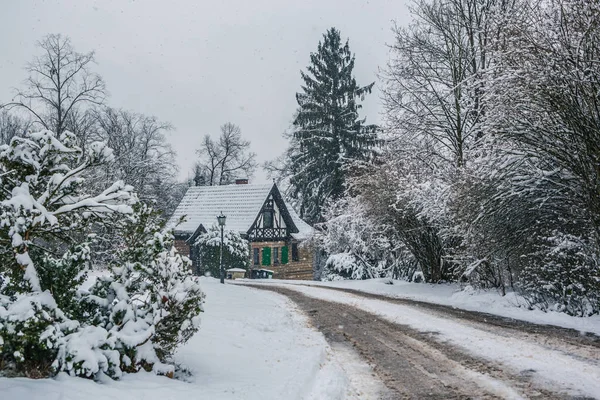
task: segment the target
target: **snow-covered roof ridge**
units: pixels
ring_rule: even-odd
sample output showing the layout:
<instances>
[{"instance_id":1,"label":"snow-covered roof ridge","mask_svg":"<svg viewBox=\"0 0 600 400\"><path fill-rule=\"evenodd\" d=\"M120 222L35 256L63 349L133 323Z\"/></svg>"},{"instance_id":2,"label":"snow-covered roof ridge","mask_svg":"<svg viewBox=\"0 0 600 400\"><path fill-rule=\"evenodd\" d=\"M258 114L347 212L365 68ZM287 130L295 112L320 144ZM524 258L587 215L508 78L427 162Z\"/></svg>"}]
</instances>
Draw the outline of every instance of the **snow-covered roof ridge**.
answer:
<instances>
[{"instance_id":1,"label":"snow-covered roof ridge","mask_svg":"<svg viewBox=\"0 0 600 400\"><path fill-rule=\"evenodd\" d=\"M227 217L226 224L227 229L245 233L251 226L274 185L270 184L238 184L215 186L194 186L189 188L167 224L169 228L174 227L182 216L186 216L185 221L174 228L176 233L194 233L201 224L207 229L218 221L216 217L222 213Z\"/></svg>"}]
</instances>

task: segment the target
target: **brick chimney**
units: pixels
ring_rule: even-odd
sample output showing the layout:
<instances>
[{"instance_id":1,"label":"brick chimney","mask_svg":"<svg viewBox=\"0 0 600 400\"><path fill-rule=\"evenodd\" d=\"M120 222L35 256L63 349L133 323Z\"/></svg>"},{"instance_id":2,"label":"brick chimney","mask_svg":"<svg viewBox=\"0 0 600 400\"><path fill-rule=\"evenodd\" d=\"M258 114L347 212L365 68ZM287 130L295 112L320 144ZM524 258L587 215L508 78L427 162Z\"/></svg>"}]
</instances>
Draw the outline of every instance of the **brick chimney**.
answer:
<instances>
[{"instance_id":1,"label":"brick chimney","mask_svg":"<svg viewBox=\"0 0 600 400\"><path fill-rule=\"evenodd\" d=\"M235 180L235 184L238 185L248 184L248 182L249 182L247 178L242 178L244 179L237 179Z\"/></svg>"}]
</instances>

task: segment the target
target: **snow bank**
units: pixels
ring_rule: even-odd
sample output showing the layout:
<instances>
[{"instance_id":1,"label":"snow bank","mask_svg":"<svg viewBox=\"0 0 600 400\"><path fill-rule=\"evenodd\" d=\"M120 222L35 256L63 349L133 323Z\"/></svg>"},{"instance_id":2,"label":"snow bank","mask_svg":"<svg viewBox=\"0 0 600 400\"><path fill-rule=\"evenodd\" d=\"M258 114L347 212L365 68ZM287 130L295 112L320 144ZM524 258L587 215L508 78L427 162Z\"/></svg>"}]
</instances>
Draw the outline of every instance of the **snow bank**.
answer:
<instances>
[{"instance_id":1,"label":"snow bank","mask_svg":"<svg viewBox=\"0 0 600 400\"><path fill-rule=\"evenodd\" d=\"M216 279L203 278L201 284L207 295L201 329L176 355L176 361L186 366L193 374L188 382L170 379L145 372L127 375L118 381L109 380L99 383L62 374L55 379L32 380L23 378L0 378L0 392L3 398L37 400L126 399L131 400L238 399L257 400L280 399L347 399L348 380L322 335L309 327L305 318L296 312L291 302L284 297L276 294L227 284L221 286Z\"/></svg>"},{"instance_id":2,"label":"snow bank","mask_svg":"<svg viewBox=\"0 0 600 400\"><path fill-rule=\"evenodd\" d=\"M540 324L553 325L577 330L581 332L588 332L600 335L600 316L584 317L574 317L563 313L551 311L545 312L537 309L533 310L528 310L523 299L515 293L509 293L505 296L501 296L499 292L478 290L468 287L464 289L457 284L436 284L412 283L400 280L380 279L370 279L368 280L349 280L329 282L298 281L282 280L270 280L268 284L297 284L352 289L368 293L445 305L466 310L483 312L514 319ZM259 281L249 280L251 284Z\"/></svg>"}]
</instances>

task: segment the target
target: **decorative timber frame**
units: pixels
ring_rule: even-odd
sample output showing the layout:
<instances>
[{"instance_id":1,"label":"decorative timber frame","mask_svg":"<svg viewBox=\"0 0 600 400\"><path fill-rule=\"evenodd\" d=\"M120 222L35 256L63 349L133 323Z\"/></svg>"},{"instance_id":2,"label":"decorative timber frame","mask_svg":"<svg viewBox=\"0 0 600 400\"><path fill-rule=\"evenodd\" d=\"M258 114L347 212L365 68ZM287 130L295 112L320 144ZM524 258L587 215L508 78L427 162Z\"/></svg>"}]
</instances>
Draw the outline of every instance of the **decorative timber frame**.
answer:
<instances>
[{"instance_id":1,"label":"decorative timber frame","mask_svg":"<svg viewBox=\"0 0 600 400\"><path fill-rule=\"evenodd\" d=\"M248 239L253 242L260 241L287 241L291 239L291 234L299 232L293 220L277 187L274 185L250 228L247 233Z\"/></svg>"}]
</instances>

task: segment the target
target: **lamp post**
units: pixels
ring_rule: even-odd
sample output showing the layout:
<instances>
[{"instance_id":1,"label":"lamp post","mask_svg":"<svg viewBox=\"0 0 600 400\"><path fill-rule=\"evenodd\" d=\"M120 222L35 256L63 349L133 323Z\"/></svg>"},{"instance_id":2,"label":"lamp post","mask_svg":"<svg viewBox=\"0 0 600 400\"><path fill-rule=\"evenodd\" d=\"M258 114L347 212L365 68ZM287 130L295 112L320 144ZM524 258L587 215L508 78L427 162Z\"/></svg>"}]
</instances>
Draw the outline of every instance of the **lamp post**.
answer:
<instances>
[{"instance_id":1,"label":"lamp post","mask_svg":"<svg viewBox=\"0 0 600 400\"><path fill-rule=\"evenodd\" d=\"M221 215L217 216L218 223L221 229L220 255L220 283L224 285L225 271L224 273L223 260L223 256L224 228L226 221L226 217L221 211Z\"/></svg>"}]
</instances>

